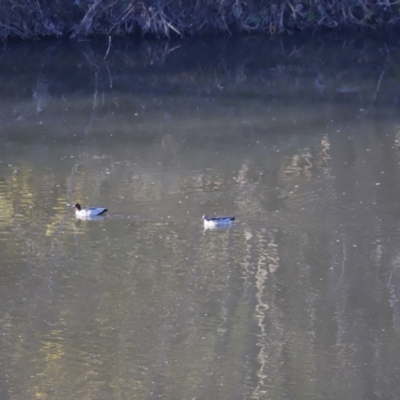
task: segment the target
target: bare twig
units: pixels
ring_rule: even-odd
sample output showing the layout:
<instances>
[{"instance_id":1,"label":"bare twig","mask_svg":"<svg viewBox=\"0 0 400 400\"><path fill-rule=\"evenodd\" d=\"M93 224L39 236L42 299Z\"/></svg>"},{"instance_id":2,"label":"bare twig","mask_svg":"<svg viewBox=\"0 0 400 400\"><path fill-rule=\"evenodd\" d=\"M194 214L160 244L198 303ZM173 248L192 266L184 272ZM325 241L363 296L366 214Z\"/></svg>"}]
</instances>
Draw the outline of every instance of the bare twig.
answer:
<instances>
[{"instance_id":1,"label":"bare twig","mask_svg":"<svg viewBox=\"0 0 400 400\"><path fill-rule=\"evenodd\" d=\"M103 0L95 0L95 1L89 8L89 9L82 20L73 30L70 36L71 38L76 37L79 33L84 32L88 33L90 28L91 28L93 19L95 17L97 10L100 5L102 1Z\"/></svg>"},{"instance_id":2,"label":"bare twig","mask_svg":"<svg viewBox=\"0 0 400 400\"><path fill-rule=\"evenodd\" d=\"M373 101L375 101L377 97L378 93L380 89L381 84L386 71L384 69L381 73L379 78L378 81L376 89L372 98Z\"/></svg>"},{"instance_id":3,"label":"bare twig","mask_svg":"<svg viewBox=\"0 0 400 400\"><path fill-rule=\"evenodd\" d=\"M111 41L112 39L110 35L108 37L108 47L106 53L104 57L104 61L107 57L111 46Z\"/></svg>"}]
</instances>

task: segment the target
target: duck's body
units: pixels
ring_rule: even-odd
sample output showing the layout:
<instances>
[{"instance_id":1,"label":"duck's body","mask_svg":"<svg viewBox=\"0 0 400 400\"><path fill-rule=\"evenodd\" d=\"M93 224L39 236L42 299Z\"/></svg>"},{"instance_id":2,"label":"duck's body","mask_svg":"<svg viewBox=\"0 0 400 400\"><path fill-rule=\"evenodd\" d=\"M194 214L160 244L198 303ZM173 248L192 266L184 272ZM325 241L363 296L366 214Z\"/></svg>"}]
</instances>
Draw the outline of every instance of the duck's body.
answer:
<instances>
[{"instance_id":1,"label":"duck's body","mask_svg":"<svg viewBox=\"0 0 400 400\"><path fill-rule=\"evenodd\" d=\"M211 228L224 227L229 226L235 219L235 217L218 216L212 217L207 216L209 215L204 215L203 218L204 222L204 226L207 228Z\"/></svg>"},{"instance_id":2,"label":"duck's body","mask_svg":"<svg viewBox=\"0 0 400 400\"><path fill-rule=\"evenodd\" d=\"M81 208L81 206L79 203L75 203L73 207L74 209L75 207L75 213L76 217L83 218L87 218L99 216L103 214L108 211L108 209L99 207L93 207Z\"/></svg>"}]
</instances>

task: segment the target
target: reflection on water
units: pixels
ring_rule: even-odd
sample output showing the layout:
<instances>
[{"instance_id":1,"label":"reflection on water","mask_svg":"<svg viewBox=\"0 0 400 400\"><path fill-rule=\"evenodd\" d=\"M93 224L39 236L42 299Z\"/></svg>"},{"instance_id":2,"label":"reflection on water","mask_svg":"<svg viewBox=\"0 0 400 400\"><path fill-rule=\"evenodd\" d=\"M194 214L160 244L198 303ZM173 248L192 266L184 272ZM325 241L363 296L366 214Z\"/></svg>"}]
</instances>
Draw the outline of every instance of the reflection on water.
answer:
<instances>
[{"instance_id":1,"label":"reflection on water","mask_svg":"<svg viewBox=\"0 0 400 400\"><path fill-rule=\"evenodd\" d=\"M142 398L187 399L279 399L399 398L400 272L399 184L400 160L395 52L376 41L339 39L320 42L303 38L266 42L262 39L191 41L175 43L115 42L105 65L103 43L47 44L11 47L2 51L2 96L0 100L0 284L1 398L78 399ZM70 205L77 201L109 208L108 215L94 220L77 220ZM204 230L202 214L235 215L233 226Z\"/></svg>"}]
</instances>

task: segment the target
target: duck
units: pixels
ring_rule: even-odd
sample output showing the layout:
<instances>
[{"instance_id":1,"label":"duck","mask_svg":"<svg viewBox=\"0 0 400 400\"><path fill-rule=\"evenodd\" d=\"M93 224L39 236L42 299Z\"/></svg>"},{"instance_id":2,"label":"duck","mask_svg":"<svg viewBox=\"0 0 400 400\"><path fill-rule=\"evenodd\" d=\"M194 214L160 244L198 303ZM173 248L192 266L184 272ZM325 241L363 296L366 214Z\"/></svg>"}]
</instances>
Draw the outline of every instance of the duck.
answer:
<instances>
[{"instance_id":1,"label":"duck","mask_svg":"<svg viewBox=\"0 0 400 400\"><path fill-rule=\"evenodd\" d=\"M74 209L75 207L75 213L76 217L81 218L87 218L99 216L103 214L108 211L108 209L100 207L92 207L82 208L80 204L76 202L73 206Z\"/></svg>"},{"instance_id":2,"label":"duck","mask_svg":"<svg viewBox=\"0 0 400 400\"><path fill-rule=\"evenodd\" d=\"M235 219L235 217L228 216L230 217L222 216L209 217L207 214L202 217L204 221L204 226L207 228L226 227L230 225Z\"/></svg>"}]
</instances>

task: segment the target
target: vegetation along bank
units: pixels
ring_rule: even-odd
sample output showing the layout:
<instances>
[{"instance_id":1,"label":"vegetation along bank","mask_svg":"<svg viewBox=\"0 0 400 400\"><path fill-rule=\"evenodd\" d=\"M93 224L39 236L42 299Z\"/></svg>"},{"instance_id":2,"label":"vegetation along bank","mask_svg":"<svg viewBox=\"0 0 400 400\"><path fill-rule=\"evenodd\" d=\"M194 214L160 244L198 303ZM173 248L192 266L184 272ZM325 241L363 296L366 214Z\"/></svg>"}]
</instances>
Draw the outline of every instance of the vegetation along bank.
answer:
<instances>
[{"instance_id":1,"label":"vegetation along bank","mask_svg":"<svg viewBox=\"0 0 400 400\"><path fill-rule=\"evenodd\" d=\"M247 33L266 33L272 35L284 32L292 32L302 30L315 30L323 28L361 28L378 29L398 26L400 18L400 2L392 0L68 0L0 0L0 38L4 41L10 39L23 39L64 36L74 38L97 35L129 35L166 37L225 32L231 34L240 32Z\"/></svg>"}]
</instances>

